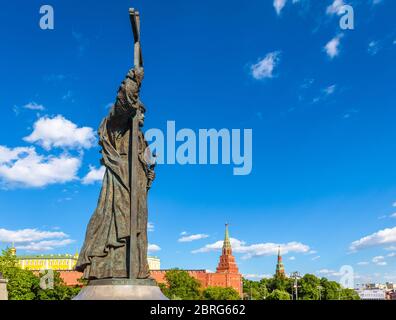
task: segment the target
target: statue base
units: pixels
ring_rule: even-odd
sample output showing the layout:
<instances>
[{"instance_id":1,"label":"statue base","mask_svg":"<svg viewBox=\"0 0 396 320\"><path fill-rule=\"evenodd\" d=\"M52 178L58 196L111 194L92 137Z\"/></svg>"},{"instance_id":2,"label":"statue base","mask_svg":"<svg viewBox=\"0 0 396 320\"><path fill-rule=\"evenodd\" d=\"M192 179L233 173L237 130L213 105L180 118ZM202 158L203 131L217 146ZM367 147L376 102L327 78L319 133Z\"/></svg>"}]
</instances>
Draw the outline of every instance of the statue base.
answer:
<instances>
[{"instance_id":1,"label":"statue base","mask_svg":"<svg viewBox=\"0 0 396 320\"><path fill-rule=\"evenodd\" d=\"M83 288L80 292L73 300L169 300L163 294L153 279L101 279L99 280L91 280L87 286Z\"/></svg>"},{"instance_id":2,"label":"statue base","mask_svg":"<svg viewBox=\"0 0 396 320\"><path fill-rule=\"evenodd\" d=\"M7 283L8 281L4 279L0 278L0 300L8 300Z\"/></svg>"}]
</instances>

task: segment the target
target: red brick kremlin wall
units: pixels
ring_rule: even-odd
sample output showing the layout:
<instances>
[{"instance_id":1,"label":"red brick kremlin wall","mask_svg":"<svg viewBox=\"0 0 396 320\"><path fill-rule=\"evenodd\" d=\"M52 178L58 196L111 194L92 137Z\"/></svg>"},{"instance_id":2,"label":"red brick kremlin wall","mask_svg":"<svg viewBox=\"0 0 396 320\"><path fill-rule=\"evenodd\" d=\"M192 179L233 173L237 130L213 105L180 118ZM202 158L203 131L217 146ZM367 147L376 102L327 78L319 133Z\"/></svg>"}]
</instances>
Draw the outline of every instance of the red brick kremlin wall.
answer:
<instances>
[{"instance_id":1,"label":"red brick kremlin wall","mask_svg":"<svg viewBox=\"0 0 396 320\"><path fill-rule=\"evenodd\" d=\"M203 288L207 288L208 286L231 287L235 289L240 295L242 297L243 292L242 283L242 276L239 272L234 256L232 254L232 250L228 230L228 225L226 225L225 237L222 250L222 254L220 257L218 266L215 273L210 273L204 270L186 270L189 274L200 282ZM72 286L81 285L78 281L82 276L82 273L75 271L60 271L61 277L67 285ZM157 283L166 283L165 275L168 270L151 270L151 277L157 281Z\"/></svg>"},{"instance_id":2,"label":"red brick kremlin wall","mask_svg":"<svg viewBox=\"0 0 396 320\"><path fill-rule=\"evenodd\" d=\"M198 280L203 288L207 288L208 286L227 287L231 287L235 289L240 295L242 298L242 275L238 273L210 273L204 270L183 270L187 271L190 276ZM166 285L165 275L168 270L151 270L151 277L157 281L157 283L165 283Z\"/></svg>"}]
</instances>

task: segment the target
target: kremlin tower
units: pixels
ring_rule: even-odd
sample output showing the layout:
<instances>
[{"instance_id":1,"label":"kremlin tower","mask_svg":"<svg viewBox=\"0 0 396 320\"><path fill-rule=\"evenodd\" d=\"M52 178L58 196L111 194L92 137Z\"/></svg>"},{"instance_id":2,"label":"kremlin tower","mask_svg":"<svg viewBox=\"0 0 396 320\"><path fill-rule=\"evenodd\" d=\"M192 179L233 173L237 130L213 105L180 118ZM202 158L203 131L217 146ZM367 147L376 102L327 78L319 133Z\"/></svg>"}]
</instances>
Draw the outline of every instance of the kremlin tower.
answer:
<instances>
[{"instance_id":1,"label":"kremlin tower","mask_svg":"<svg viewBox=\"0 0 396 320\"><path fill-rule=\"evenodd\" d=\"M276 268L276 272L275 277L278 278L283 278L285 277L285 273L284 266L282 261L282 257L280 253L280 247L279 245L278 251L278 255Z\"/></svg>"},{"instance_id":2,"label":"kremlin tower","mask_svg":"<svg viewBox=\"0 0 396 320\"><path fill-rule=\"evenodd\" d=\"M220 260L218 266L216 270L216 273L230 273L239 274L239 271L235 261L235 257L232 254L232 250L230 241L229 237L228 224L226 224L225 235L222 251L222 255L220 256Z\"/></svg>"}]
</instances>

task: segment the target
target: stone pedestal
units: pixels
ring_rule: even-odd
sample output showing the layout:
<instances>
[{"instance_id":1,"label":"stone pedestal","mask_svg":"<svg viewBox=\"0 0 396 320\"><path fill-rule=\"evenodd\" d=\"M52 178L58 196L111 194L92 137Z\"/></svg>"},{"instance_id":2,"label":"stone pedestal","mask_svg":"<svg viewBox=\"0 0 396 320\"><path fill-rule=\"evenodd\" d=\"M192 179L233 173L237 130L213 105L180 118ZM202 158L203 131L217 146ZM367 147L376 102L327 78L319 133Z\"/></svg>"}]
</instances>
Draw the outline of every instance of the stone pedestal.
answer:
<instances>
[{"instance_id":1,"label":"stone pedestal","mask_svg":"<svg viewBox=\"0 0 396 320\"><path fill-rule=\"evenodd\" d=\"M124 279L105 279L101 280L95 280L89 282L88 286L84 287L81 291L73 300L169 300L162 293L154 280L150 279L138 279L134 280Z\"/></svg>"},{"instance_id":2,"label":"stone pedestal","mask_svg":"<svg viewBox=\"0 0 396 320\"><path fill-rule=\"evenodd\" d=\"M8 282L7 280L3 279L0 278L0 300L8 300L7 281Z\"/></svg>"}]
</instances>

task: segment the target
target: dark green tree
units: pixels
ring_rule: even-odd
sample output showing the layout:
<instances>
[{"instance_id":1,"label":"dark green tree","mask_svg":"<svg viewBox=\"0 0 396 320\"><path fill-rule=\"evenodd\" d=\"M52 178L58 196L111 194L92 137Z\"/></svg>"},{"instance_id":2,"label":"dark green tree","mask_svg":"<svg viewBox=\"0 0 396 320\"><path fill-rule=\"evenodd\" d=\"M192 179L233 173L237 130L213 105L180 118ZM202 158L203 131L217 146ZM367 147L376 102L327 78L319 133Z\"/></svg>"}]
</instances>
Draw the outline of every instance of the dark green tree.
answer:
<instances>
[{"instance_id":1,"label":"dark green tree","mask_svg":"<svg viewBox=\"0 0 396 320\"><path fill-rule=\"evenodd\" d=\"M322 278L320 281L320 286L322 287L321 294L321 298L324 300L337 300L339 297L339 293L341 289L341 287L339 283L335 281L330 281L326 278Z\"/></svg>"},{"instance_id":2,"label":"dark green tree","mask_svg":"<svg viewBox=\"0 0 396 320\"><path fill-rule=\"evenodd\" d=\"M2 255L0 258L0 271L3 275L8 281L7 288L10 301L11 300L35 300L39 289L39 279L32 272L27 270L23 270L18 266L16 257L12 253L10 249L2 250Z\"/></svg>"},{"instance_id":3,"label":"dark green tree","mask_svg":"<svg viewBox=\"0 0 396 320\"><path fill-rule=\"evenodd\" d=\"M71 300L80 292L81 288L77 286L73 287L67 286L66 285L61 277L59 272L55 271L53 273L54 279L53 284L53 288L44 289L40 289L37 294L37 300Z\"/></svg>"},{"instance_id":4,"label":"dark green tree","mask_svg":"<svg viewBox=\"0 0 396 320\"><path fill-rule=\"evenodd\" d=\"M305 300L319 300L320 295L319 290L321 283L320 279L318 278L314 275L310 274L307 274L303 276L303 277L299 282L299 298Z\"/></svg>"},{"instance_id":5,"label":"dark green tree","mask_svg":"<svg viewBox=\"0 0 396 320\"><path fill-rule=\"evenodd\" d=\"M360 297L355 290L351 289L342 289L341 294L341 299L344 300L360 300Z\"/></svg>"},{"instance_id":6,"label":"dark green tree","mask_svg":"<svg viewBox=\"0 0 396 320\"><path fill-rule=\"evenodd\" d=\"M267 286L266 279L262 279L260 282L256 281L254 281L243 278L243 287L244 299L251 300L265 300L268 295L268 291Z\"/></svg>"},{"instance_id":7,"label":"dark green tree","mask_svg":"<svg viewBox=\"0 0 396 320\"><path fill-rule=\"evenodd\" d=\"M221 287L208 287L203 291L202 296L204 300L240 300L241 298L238 293L234 288L228 287L227 288Z\"/></svg>"},{"instance_id":8,"label":"dark green tree","mask_svg":"<svg viewBox=\"0 0 396 320\"><path fill-rule=\"evenodd\" d=\"M291 300L291 297L289 293L288 292L276 289L275 289L268 295L267 300Z\"/></svg>"},{"instance_id":9,"label":"dark green tree","mask_svg":"<svg viewBox=\"0 0 396 320\"><path fill-rule=\"evenodd\" d=\"M199 300L201 297L201 286L199 281L189 275L186 271L175 269L166 272L165 277L167 284L166 286L162 285L160 287L165 296L166 296L170 299L195 300Z\"/></svg>"}]
</instances>

